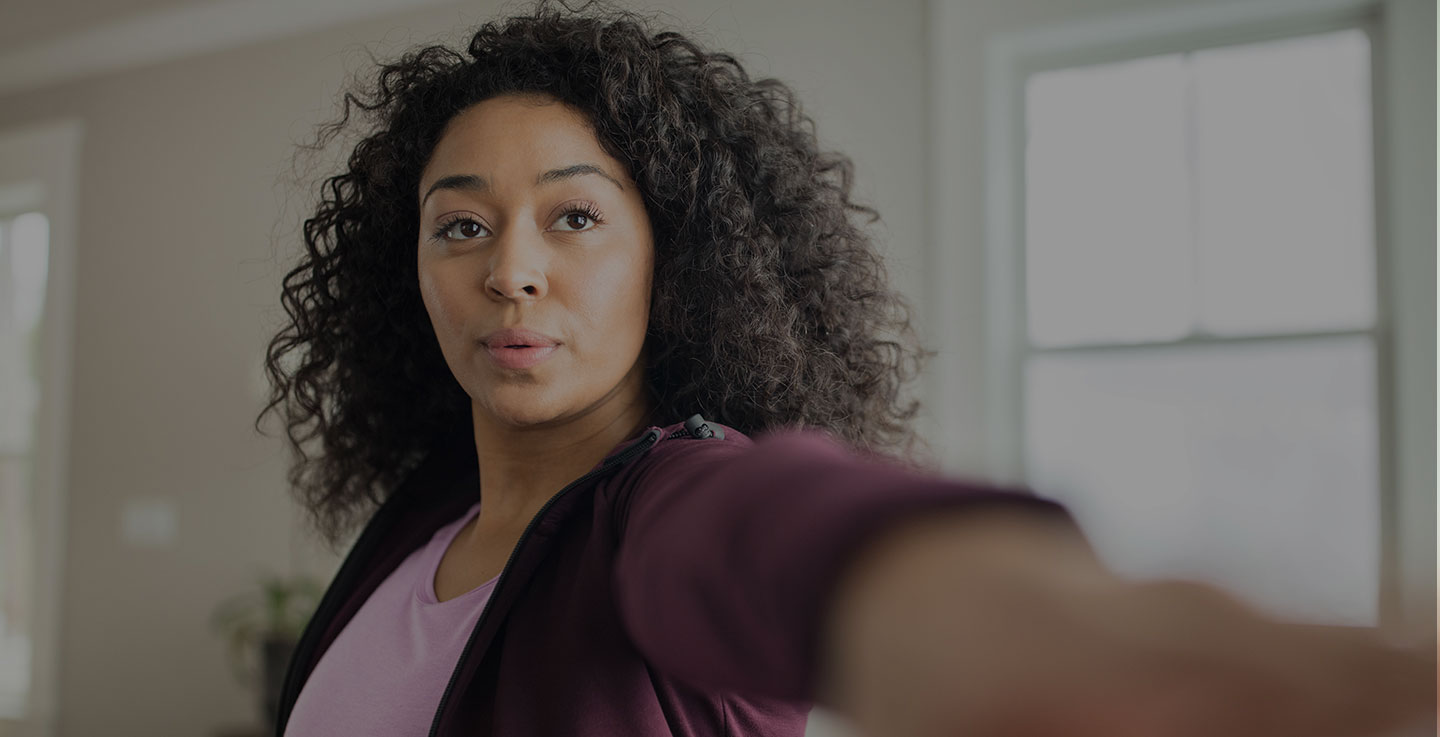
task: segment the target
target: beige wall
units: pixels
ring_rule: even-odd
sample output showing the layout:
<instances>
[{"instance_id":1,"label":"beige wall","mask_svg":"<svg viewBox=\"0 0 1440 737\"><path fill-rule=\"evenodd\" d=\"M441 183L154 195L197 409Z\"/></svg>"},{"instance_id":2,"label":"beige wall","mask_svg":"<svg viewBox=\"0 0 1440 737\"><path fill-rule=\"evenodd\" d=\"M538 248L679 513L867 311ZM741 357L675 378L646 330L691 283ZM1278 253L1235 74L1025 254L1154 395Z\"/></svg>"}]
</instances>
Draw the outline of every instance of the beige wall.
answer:
<instances>
[{"instance_id":1,"label":"beige wall","mask_svg":"<svg viewBox=\"0 0 1440 737\"><path fill-rule=\"evenodd\" d=\"M285 186L292 146L328 115L346 74L363 65L362 44L393 48L441 34L488 13L478 4L447 6L0 98L0 129L74 115L85 120L79 208L76 336L67 558L64 572L60 736L203 735L250 720L255 706L226 670L222 644L205 625L214 603L251 584L258 569L307 568L329 575L336 561L296 539L295 513L284 489L282 445L254 435L249 425L259 405L259 361L278 314L278 282L296 246L293 236L272 250L271 235L290 236L302 216ZM919 0L880 3L815 1L780 3L749 1L712 8L698 1L673 10L685 22L703 23L713 41L743 55L754 71L794 80L816 115L821 135L854 155L860 168L859 189L887 216L901 280L912 291L919 280L924 103L923 6ZM119 539L121 502L138 497L173 498L179 509L178 545L166 550L132 548Z\"/></svg>"},{"instance_id":2,"label":"beige wall","mask_svg":"<svg viewBox=\"0 0 1440 737\"><path fill-rule=\"evenodd\" d=\"M486 14L469 3L464 14L449 6L1 98L0 129L74 115L85 121L80 208L70 490L61 672L62 736L208 735L219 726L247 722L255 707L226 671L221 644L205 627L214 603L252 583L256 569L332 571L335 561L298 538L295 512L284 490L282 445L250 432L260 396L258 367L265 339L276 323L279 278L295 250L292 236L272 250L271 235L290 236L302 217L284 184L292 144L326 116L347 72L361 66L360 44L406 45ZM792 80L818 121L821 136L857 160L859 193L880 210L895 282L921 308L934 309L926 287L959 291L955 351L961 369L952 377L953 407L943 428L955 467L979 463L983 423L983 45L993 33L1129 8L1185 5L1206 0L956 0L943 6L962 34L929 43L924 0L737 0L725 3L685 0L669 7L686 22L703 23L714 43L741 54L755 72ZM129 548L118 537L121 501L148 495L173 498L181 510L178 546L164 552ZM949 64L956 83L941 98L959 127L953 150L932 151L930 121L936 110L926 59ZM965 269L926 277L927 239L960 251ZM944 167L945 202L932 193L934 167ZM922 313L922 329L936 318Z\"/></svg>"}]
</instances>

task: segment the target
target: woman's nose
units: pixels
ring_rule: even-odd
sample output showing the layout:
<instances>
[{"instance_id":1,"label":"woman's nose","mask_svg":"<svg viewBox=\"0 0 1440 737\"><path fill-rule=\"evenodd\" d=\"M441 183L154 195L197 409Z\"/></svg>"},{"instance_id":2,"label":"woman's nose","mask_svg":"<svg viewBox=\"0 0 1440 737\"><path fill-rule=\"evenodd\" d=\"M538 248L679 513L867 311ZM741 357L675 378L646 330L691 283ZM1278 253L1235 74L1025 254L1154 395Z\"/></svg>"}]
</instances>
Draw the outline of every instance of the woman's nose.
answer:
<instances>
[{"instance_id":1,"label":"woman's nose","mask_svg":"<svg viewBox=\"0 0 1440 737\"><path fill-rule=\"evenodd\" d=\"M486 293L493 298L507 300L537 300L546 294L548 286L545 273L544 246L538 235L528 238L521 234L508 234L497 238L491 253L489 271L484 284Z\"/></svg>"}]
</instances>

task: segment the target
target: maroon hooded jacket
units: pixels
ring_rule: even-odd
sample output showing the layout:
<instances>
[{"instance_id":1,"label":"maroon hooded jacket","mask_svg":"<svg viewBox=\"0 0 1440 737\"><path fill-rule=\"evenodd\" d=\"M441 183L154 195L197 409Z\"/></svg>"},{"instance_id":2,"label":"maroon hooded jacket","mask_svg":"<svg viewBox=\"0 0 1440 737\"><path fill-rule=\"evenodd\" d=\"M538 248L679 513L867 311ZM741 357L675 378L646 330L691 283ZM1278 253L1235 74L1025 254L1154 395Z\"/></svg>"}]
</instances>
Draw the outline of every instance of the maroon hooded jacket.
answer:
<instances>
[{"instance_id":1,"label":"maroon hooded jacket","mask_svg":"<svg viewBox=\"0 0 1440 737\"><path fill-rule=\"evenodd\" d=\"M1025 491L924 475L850 451L817 431L786 431L752 439L698 416L665 428L654 427L615 448L601 463L552 497L531 522L510 556L439 701L430 735L510 736L802 736L816 683L827 594L855 550L873 534L902 516L974 504L1026 505L1039 514L1065 516L1064 509ZM296 648L280 697L276 735L281 735L304 683L321 656L373 591L401 562L475 502L479 484L475 457L445 460L434 455L415 470L372 516L331 583Z\"/></svg>"}]
</instances>

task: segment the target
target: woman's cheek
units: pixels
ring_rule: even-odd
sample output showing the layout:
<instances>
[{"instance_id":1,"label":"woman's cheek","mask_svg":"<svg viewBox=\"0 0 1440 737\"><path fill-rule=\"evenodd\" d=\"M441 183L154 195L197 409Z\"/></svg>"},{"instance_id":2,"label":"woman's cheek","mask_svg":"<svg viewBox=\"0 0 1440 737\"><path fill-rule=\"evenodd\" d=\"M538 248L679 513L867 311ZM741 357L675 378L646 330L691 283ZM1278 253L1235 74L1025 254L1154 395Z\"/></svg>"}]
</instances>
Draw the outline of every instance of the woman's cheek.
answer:
<instances>
[{"instance_id":1,"label":"woman's cheek","mask_svg":"<svg viewBox=\"0 0 1440 737\"><path fill-rule=\"evenodd\" d=\"M463 313L462 304L451 304L459 301L460 296L453 290L446 290L444 276L423 270L423 263L420 275L420 288L421 296L442 353L453 367L456 360L463 360L463 356L454 355L454 351L461 347L455 344L463 338L463 329L455 317Z\"/></svg>"},{"instance_id":2,"label":"woman's cheek","mask_svg":"<svg viewBox=\"0 0 1440 737\"><path fill-rule=\"evenodd\" d=\"M630 258L617 261L611 281L614 286L613 294L621 298L617 299L617 309L624 324L643 335L648 319L653 267L651 258L646 254L636 254Z\"/></svg>"}]
</instances>

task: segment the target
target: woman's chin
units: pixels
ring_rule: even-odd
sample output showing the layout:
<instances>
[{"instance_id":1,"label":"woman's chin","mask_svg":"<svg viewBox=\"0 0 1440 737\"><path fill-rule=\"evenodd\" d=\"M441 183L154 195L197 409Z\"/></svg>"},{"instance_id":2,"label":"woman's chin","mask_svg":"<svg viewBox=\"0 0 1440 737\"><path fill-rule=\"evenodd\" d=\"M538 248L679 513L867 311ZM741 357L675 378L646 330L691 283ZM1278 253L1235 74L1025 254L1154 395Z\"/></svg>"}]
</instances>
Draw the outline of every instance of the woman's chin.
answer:
<instances>
[{"instance_id":1,"label":"woman's chin","mask_svg":"<svg viewBox=\"0 0 1440 737\"><path fill-rule=\"evenodd\" d=\"M515 429L542 426L552 423L564 416L564 412L551 406L537 397L523 398L508 397L502 398L490 397L483 405L485 414L490 416L499 425Z\"/></svg>"}]
</instances>

